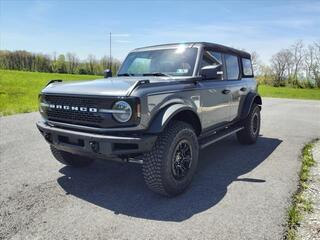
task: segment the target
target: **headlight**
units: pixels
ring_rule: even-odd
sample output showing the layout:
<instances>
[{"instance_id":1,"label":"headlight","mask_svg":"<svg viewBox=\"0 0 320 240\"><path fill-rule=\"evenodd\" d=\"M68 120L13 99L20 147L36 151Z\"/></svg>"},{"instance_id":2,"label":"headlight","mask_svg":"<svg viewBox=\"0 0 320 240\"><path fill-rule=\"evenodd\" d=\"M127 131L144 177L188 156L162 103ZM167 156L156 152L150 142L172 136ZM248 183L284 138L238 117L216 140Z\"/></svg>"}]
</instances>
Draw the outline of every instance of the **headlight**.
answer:
<instances>
[{"instance_id":1,"label":"headlight","mask_svg":"<svg viewBox=\"0 0 320 240\"><path fill-rule=\"evenodd\" d=\"M38 98L39 110L41 114L44 113L44 112L49 105L47 103L43 102L43 98L40 94Z\"/></svg>"},{"instance_id":2,"label":"headlight","mask_svg":"<svg viewBox=\"0 0 320 240\"><path fill-rule=\"evenodd\" d=\"M129 121L132 115L132 109L130 105L127 102L123 101L117 101L113 106L113 113L112 113L114 118L119 122L123 123Z\"/></svg>"}]
</instances>

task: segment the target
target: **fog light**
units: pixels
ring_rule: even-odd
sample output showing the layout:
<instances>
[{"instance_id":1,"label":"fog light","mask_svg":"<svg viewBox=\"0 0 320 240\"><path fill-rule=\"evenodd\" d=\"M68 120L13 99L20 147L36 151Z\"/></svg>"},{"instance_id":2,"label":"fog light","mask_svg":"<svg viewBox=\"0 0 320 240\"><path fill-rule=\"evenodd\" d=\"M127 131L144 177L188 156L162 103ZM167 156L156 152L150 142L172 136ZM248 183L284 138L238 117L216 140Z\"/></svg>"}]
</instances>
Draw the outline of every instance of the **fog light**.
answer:
<instances>
[{"instance_id":1,"label":"fog light","mask_svg":"<svg viewBox=\"0 0 320 240\"><path fill-rule=\"evenodd\" d=\"M94 141L90 141L89 143L92 150L92 151L97 153L99 150L99 143L98 143Z\"/></svg>"}]
</instances>

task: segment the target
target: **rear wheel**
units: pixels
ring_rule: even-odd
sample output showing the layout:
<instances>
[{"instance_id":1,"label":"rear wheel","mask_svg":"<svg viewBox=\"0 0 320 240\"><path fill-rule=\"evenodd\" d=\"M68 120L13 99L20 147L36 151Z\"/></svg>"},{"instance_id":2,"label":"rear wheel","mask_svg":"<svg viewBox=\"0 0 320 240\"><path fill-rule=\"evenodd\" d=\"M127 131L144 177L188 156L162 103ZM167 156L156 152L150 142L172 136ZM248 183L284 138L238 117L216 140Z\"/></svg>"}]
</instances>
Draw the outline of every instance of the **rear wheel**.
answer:
<instances>
[{"instance_id":1,"label":"rear wheel","mask_svg":"<svg viewBox=\"0 0 320 240\"><path fill-rule=\"evenodd\" d=\"M151 152L145 153L144 156L143 172L145 181L147 185L152 191L168 196L175 196L185 191L191 182L197 167L199 147L197 137L192 127L187 123L179 121L172 121L158 138Z\"/></svg>"},{"instance_id":2,"label":"rear wheel","mask_svg":"<svg viewBox=\"0 0 320 240\"><path fill-rule=\"evenodd\" d=\"M244 129L238 132L237 133L237 138L240 143L245 144L252 144L256 142L259 135L260 129L260 123L261 119L260 114L260 109L259 105L255 104L254 103L249 114L243 123Z\"/></svg>"},{"instance_id":3,"label":"rear wheel","mask_svg":"<svg viewBox=\"0 0 320 240\"><path fill-rule=\"evenodd\" d=\"M78 155L69 153L61 150L59 150L52 145L51 144L50 148L53 155L56 159L57 160L61 163L68 166L79 167L84 167L89 165L94 162L94 159Z\"/></svg>"}]
</instances>

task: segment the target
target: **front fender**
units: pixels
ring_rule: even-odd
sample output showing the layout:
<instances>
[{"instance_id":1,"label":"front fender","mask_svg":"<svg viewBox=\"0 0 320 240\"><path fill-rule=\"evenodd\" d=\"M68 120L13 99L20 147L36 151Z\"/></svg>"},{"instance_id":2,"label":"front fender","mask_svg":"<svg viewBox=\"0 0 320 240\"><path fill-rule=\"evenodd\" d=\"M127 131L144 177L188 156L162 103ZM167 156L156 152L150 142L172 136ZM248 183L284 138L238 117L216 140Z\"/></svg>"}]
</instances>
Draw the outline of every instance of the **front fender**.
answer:
<instances>
[{"instance_id":1,"label":"front fender","mask_svg":"<svg viewBox=\"0 0 320 240\"><path fill-rule=\"evenodd\" d=\"M157 114L153 119L151 124L148 130L149 133L159 133L163 131L163 130L171 119L179 113L183 111L192 111L195 115L196 113L196 111L190 106L183 104L178 103L166 107L160 110Z\"/></svg>"}]
</instances>

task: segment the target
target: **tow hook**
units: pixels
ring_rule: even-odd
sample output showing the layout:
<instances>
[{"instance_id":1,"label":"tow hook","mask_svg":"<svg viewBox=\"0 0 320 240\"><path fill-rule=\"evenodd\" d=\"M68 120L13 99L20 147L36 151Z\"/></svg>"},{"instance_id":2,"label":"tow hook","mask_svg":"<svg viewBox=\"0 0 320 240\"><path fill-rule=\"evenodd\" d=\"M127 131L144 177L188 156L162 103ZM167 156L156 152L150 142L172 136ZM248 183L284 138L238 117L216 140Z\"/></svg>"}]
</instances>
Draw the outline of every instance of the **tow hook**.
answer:
<instances>
[{"instance_id":1,"label":"tow hook","mask_svg":"<svg viewBox=\"0 0 320 240\"><path fill-rule=\"evenodd\" d=\"M90 141L89 143L93 152L97 153L99 150L99 144L95 141Z\"/></svg>"}]
</instances>

